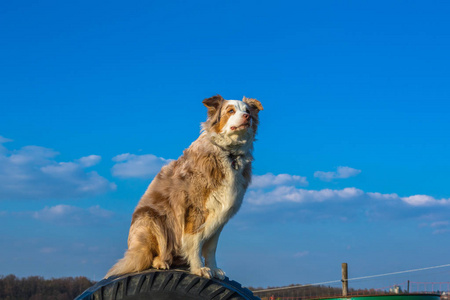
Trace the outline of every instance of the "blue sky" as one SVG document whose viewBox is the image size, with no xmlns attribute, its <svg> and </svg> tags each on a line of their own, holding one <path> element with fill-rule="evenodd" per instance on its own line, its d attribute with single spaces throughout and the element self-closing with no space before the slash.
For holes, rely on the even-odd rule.
<svg viewBox="0 0 450 300">
<path fill-rule="evenodd" d="M 238 215 L 226 227 L 219 243 L 218 262 L 229 276 L 245 285 L 262 286 L 317 282 L 340 279 L 340 263 L 347 262 L 352 277 L 447 264 L 450 245 L 450 135 L 449 106 L 450 94 L 450 4 L 442 1 L 232 1 L 169 1 L 93 2 L 28 1 L 0 3 L 0 254 L 0 274 L 37 275 L 51 277 L 84 275 L 98 280 L 124 251 L 132 211 L 154 175 L 167 160 L 176 159 L 197 136 L 207 113 L 200 101 L 218 93 L 227 99 L 256 98 L 264 105 L 258 139 L 255 145 L 254 182 Z M 449 269 L 361 283 L 374 288 L 407 279 L 419 281 L 449 281 Z"/>
</svg>

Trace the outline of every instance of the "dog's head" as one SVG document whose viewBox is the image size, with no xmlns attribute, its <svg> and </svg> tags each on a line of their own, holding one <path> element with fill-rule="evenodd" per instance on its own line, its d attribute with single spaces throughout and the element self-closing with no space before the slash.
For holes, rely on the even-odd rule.
<svg viewBox="0 0 450 300">
<path fill-rule="evenodd" d="M 203 123 L 203 130 L 207 132 L 225 137 L 238 136 L 249 136 L 254 137 L 256 133 L 258 125 L 258 114 L 263 108 L 260 102 L 255 99 L 244 97 L 242 101 L 238 100 L 225 100 L 221 95 L 217 95 L 206 99 L 202 102 L 208 109 L 208 117 L 207 121 Z"/>
</svg>

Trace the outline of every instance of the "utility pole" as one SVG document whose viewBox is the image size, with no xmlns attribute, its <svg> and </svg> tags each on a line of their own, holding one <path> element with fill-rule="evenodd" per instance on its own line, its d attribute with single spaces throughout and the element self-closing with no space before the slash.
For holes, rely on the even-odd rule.
<svg viewBox="0 0 450 300">
<path fill-rule="evenodd" d="M 342 263 L 342 295 L 343 297 L 347 297 L 348 293 L 348 267 L 347 263 Z"/>
</svg>

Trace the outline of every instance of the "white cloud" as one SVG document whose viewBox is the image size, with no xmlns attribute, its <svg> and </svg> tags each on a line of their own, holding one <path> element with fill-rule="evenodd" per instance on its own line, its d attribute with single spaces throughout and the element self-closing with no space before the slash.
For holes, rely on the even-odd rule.
<svg viewBox="0 0 450 300">
<path fill-rule="evenodd" d="M 12 140 L 10 139 L 8 139 L 2 136 L 0 136 L 0 144 L 2 144 L 8 142 L 12 142 Z"/>
<path fill-rule="evenodd" d="M 309 203 L 314 202 L 337 201 L 344 201 L 360 197 L 365 194 L 362 190 L 354 188 L 354 187 L 337 190 L 330 189 L 314 190 L 299 189 L 292 186 L 280 186 L 268 192 L 260 190 L 254 190 L 249 192 L 247 198 L 250 203 L 261 205 L 265 205 L 280 202 Z"/>
<path fill-rule="evenodd" d="M 306 177 L 296 175 L 282 174 L 275 175 L 271 173 L 269 173 L 262 175 L 256 175 L 252 176 L 252 182 L 250 188 L 258 189 L 259 188 L 265 188 L 275 186 L 291 184 L 295 185 L 297 184 L 303 186 L 308 186 L 308 182 Z"/>
<path fill-rule="evenodd" d="M 434 197 L 426 195 L 414 195 L 406 197 L 401 197 L 396 194 L 385 194 L 368 192 L 352 187 L 341 189 L 333 189 L 311 190 L 297 188 L 294 186 L 279 186 L 269 191 L 257 190 L 252 190 L 248 192 L 247 198 L 250 203 L 258 205 L 265 205 L 282 202 L 305 203 L 336 201 L 348 201 L 353 200 L 362 202 L 368 200 L 381 201 L 386 204 L 393 203 L 403 203 L 410 207 L 450 207 L 450 199 L 435 199 Z"/>
<path fill-rule="evenodd" d="M 438 229 L 433 231 L 433 234 L 441 234 L 450 233 L 450 228 L 446 228 L 448 229 Z"/>
<path fill-rule="evenodd" d="M 83 157 L 77 160 L 80 165 L 84 167 L 90 167 L 95 165 L 99 163 L 101 159 L 101 157 L 97 155 L 88 155 L 90 156 Z"/>
<path fill-rule="evenodd" d="M 330 181 L 334 179 L 342 179 L 357 176 L 360 172 L 361 174 L 361 170 L 360 170 L 345 166 L 339 166 L 336 172 L 331 172 L 317 171 L 314 173 L 314 177 L 316 177 L 324 181 Z"/>
<path fill-rule="evenodd" d="M 423 223 L 419 226 L 422 227 L 429 227 L 433 229 L 433 234 L 441 234 L 450 233 L 450 222 L 448 221 L 437 221 L 427 224 L 428 223 Z"/>
<path fill-rule="evenodd" d="M 125 178 L 142 178 L 146 179 L 154 176 L 160 171 L 161 167 L 173 160 L 169 159 L 165 159 L 151 154 L 142 155 L 138 155 L 127 153 L 115 156 L 112 160 L 117 163 L 113 166 L 112 171 L 113 176 Z"/>
<path fill-rule="evenodd" d="M 69 198 L 89 196 L 100 194 L 115 189 L 115 185 L 94 171 L 87 172 L 85 168 L 90 167 L 96 164 L 100 161 L 101 157 L 96 155 L 86 156 L 72 162 L 57 162 L 55 159 L 59 152 L 44 147 L 34 146 L 25 146 L 20 149 L 10 151 L 5 148 L 0 153 L 0 199 L 32 199 L 55 198 Z M 4 142 L 7 140 L 1 137 L 0 142 Z"/>
<path fill-rule="evenodd" d="M 378 192 L 373 192 L 375 193 L 369 192 L 367 192 L 367 195 L 371 198 L 380 200 L 393 201 L 397 200 L 400 198 L 396 193 L 388 194 L 382 194 Z"/>
<path fill-rule="evenodd" d="M 430 227 L 436 228 L 441 227 L 445 227 L 450 225 L 450 222 L 448 221 L 436 221 L 438 222 L 434 222 L 430 224 Z"/>
<path fill-rule="evenodd" d="M 54 206 L 50 207 L 46 207 L 43 209 L 35 212 L 31 212 L 31 216 L 35 219 L 40 221 L 53 223 L 78 225 L 85 224 L 92 224 L 93 220 L 101 221 L 102 220 L 111 218 L 113 216 L 113 212 L 103 209 L 98 205 L 87 208 L 82 208 L 74 206 L 61 204 Z"/>
<path fill-rule="evenodd" d="M 414 196 L 405 197 L 401 197 L 401 200 L 410 205 L 415 206 L 449 206 L 450 204 L 450 199 L 436 199 L 433 197 L 426 195 L 412 195 Z"/>
<path fill-rule="evenodd" d="M 395 193 L 385 194 L 377 192 L 366 192 L 353 186 L 342 189 L 324 189 L 316 190 L 301 188 L 291 185 L 282 185 L 266 189 L 251 189 L 246 193 L 244 211 L 249 212 L 255 216 L 262 214 L 266 220 L 289 220 L 303 222 L 310 222 L 320 220 L 334 219 L 346 222 L 363 218 L 371 221 L 407 219 L 428 222 L 423 225 L 431 229 L 433 234 L 442 234 L 450 232 L 450 225 L 447 218 L 450 213 L 450 199 L 437 199 L 428 195 L 414 195 L 402 197 Z"/>
<path fill-rule="evenodd" d="M 301 251 L 296 253 L 292 256 L 296 258 L 302 257 L 306 257 L 305 256 L 309 255 L 309 251 Z"/>
<path fill-rule="evenodd" d="M 0 136 L 0 154 L 7 152 L 7 149 L 2 145 L 3 143 L 12 142 L 12 140 L 5 138 L 2 136 Z"/>
</svg>

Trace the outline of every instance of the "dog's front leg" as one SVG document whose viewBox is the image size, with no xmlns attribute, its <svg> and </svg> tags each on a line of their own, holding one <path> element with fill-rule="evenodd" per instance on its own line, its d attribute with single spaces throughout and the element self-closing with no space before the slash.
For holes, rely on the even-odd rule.
<svg viewBox="0 0 450 300">
<path fill-rule="evenodd" d="M 190 266 L 190 272 L 197 275 L 210 279 L 214 276 L 213 275 L 210 268 L 204 266 L 201 257 L 201 251 L 203 244 L 202 233 L 195 233 L 193 234 L 185 234 L 183 238 L 183 251 L 186 258 Z"/>
<path fill-rule="evenodd" d="M 213 277 L 223 280 L 225 279 L 225 272 L 221 270 L 221 269 L 217 267 L 216 258 L 216 251 L 219 238 L 221 232 L 223 228 L 223 226 L 221 226 L 216 232 L 216 233 L 207 240 L 204 244 L 202 250 L 203 257 L 205 258 L 205 266 L 209 268 L 210 268 Z"/>
</svg>

